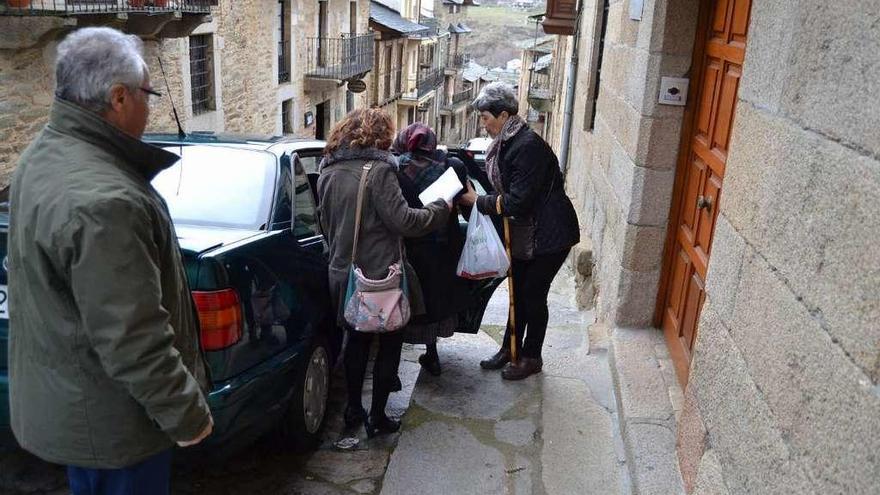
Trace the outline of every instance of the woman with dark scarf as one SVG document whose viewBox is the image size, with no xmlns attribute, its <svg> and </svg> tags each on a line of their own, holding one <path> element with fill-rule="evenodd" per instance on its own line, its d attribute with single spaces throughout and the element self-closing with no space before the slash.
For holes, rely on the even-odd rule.
<svg viewBox="0 0 880 495">
<path fill-rule="evenodd" d="M 517 114 L 519 106 L 514 89 L 506 83 L 496 82 L 485 86 L 473 104 L 489 134 L 494 138 L 487 151 L 486 170 L 495 192 L 479 197 L 471 190 L 461 197 L 461 204 L 475 204 L 481 213 L 504 218 L 510 224 L 511 270 L 514 283 L 516 345 L 521 351 L 516 362 L 511 362 L 510 323 L 500 350 L 493 356 L 479 363 L 485 369 L 500 369 L 510 363 L 501 374 L 505 380 L 519 380 L 541 371 L 543 363 L 541 353 L 549 317 L 547 302 L 550 286 L 572 247 L 579 242 L 579 228 L 576 213 L 564 189 L 564 180 L 556 157 L 549 145 Z"/>
<path fill-rule="evenodd" d="M 411 344 L 426 344 L 426 353 L 419 357 L 420 365 L 435 377 L 442 372 L 437 349 L 437 338 L 452 337 L 458 322 L 457 314 L 467 306 L 467 288 L 464 280 L 456 276 L 456 268 L 464 243 L 464 236 L 458 226 L 458 211 L 454 208 L 443 228 L 424 236 L 406 239 L 408 260 L 414 268 L 424 295 L 426 313 L 412 318 L 404 333 L 404 341 Z M 414 123 L 399 133 L 392 147 L 398 155 L 399 167 L 398 176 L 402 192 L 410 208 L 423 208 L 418 195 L 439 178 L 451 166 L 464 184 L 467 176 L 465 165 L 459 160 L 437 149 L 437 137 L 433 130 L 420 123 Z"/>
</svg>

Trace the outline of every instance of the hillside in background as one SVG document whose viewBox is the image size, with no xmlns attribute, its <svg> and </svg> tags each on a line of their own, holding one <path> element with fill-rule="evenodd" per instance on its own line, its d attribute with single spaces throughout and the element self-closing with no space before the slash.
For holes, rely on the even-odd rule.
<svg viewBox="0 0 880 495">
<path fill-rule="evenodd" d="M 474 31 L 470 35 L 463 37 L 464 46 L 463 50 L 472 54 L 479 64 L 489 67 L 503 67 L 510 59 L 519 59 L 521 55 L 521 49 L 517 47 L 517 43 L 533 38 L 535 34 L 535 22 L 529 22 L 528 16 L 543 12 L 543 7 L 532 11 L 516 10 L 509 7 L 493 6 L 483 4 L 481 7 L 468 7 L 466 24 Z M 543 36 L 543 31 L 539 28 L 538 35 Z"/>
</svg>

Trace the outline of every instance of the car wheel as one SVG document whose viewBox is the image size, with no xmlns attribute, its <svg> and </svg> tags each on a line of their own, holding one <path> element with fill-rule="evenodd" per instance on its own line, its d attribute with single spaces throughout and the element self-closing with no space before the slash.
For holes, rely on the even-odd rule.
<svg viewBox="0 0 880 495">
<path fill-rule="evenodd" d="M 284 433 L 285 439 L 296 451 L 306 451 L 315 448 L 320 440 L 320 434 L 325 421 L 330 387 L 330 377 L 331 367 L 330 356 L 324 337 L 315 337 L 307 360 L 297 374 L 295 387 L 289 406 L 284 424 Z"/>
</svg>

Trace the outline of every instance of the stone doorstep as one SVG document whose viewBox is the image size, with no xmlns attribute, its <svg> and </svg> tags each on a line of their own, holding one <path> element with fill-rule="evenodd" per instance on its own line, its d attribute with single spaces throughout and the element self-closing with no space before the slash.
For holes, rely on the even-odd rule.
<svg viewBox="0 0 880 495">
<path fill-rule="evenodd" d="M 654 329 L 631 329 L 615 328 L 610 330 L 610 344 L 609 361 L 617 404 L 617 413 L 634 495 L 668 495 L 685 493 L 679 468 L 676 450 L 676 421 L 681 409 L 682 391 L 675 378 L 674 372 L 670 373 L 671 363 L 661 331 Z"/>
</svg>

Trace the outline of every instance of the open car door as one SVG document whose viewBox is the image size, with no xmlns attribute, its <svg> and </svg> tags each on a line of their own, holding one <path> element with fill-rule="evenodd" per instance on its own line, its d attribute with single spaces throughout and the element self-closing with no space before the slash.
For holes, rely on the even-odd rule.
<svg viewBox="0 0 880 495">
<path fill-rule="evenodd" d="M 496 289 L 506 278 L 489 279 L 469 281 L 469 307 L 459 315 L 457 332 L 474 334 L 478 333 L 487 306 Z M 468 168 L 468 174 L 478 195 L 483 195 L 487 193 L 488 179 L 483 171 L 472 158 L 468 158 L 464 150 L 455 150 L 462 152 L 454 156 L 459 156 Z M 459 215 L 459 222 L 462 232 L 466 235 L 468 225 L 465 216 Z"/>
</svg>

